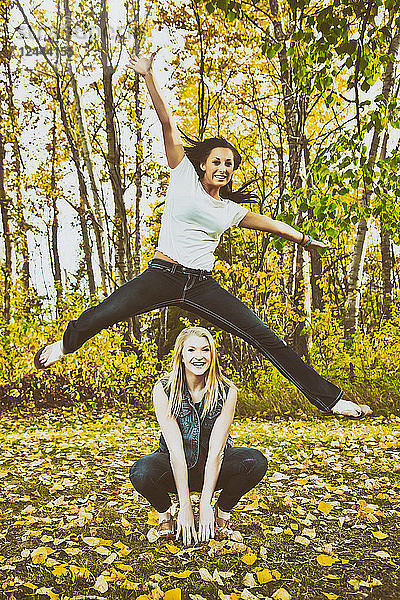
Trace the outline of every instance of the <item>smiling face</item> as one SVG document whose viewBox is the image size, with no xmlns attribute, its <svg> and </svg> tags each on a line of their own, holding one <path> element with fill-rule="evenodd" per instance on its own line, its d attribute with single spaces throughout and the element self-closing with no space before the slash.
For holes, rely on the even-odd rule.
<svg viewBox="0 0 400 600">
<path fill-rule="evenodd" d="M 206 337 L 200 336 L 193 334 L 188 337 L 183 344 L 182 353 L 182 361 L 187 372 L 189 372 L 197 376 L 201 376 L 205 374 L 209 368 L 211 363 L 211 351 L 209 343 Z"/>
<path fill-rule="evenodd" d="M 228 148 L 213 148 L 210 153 L 205 162 L 201 163 L 200 167 L 204 173 L 202 184 L 214 187 L 221 187 L 226 185 L 231 179 L 234 168 L 234 156 L 232 151 Z"/>
</svg>

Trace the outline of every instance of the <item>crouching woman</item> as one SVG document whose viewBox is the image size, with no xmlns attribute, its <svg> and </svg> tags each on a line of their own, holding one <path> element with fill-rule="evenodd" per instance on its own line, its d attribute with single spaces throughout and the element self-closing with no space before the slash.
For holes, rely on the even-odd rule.
<svg viewBox="0 0 400 600">
<path fill-rule="evenodd" d="M 182 539 L 185 545 L 215 537 L 223 539 L 229 526 L 230 513 L 241 497 L 261 481 L 267 471 L 267 459 L 259 450 L 245 447 L 234 447 L 232 438 L 229 434 L 234 415 L 237 398 L 237 390 L 230 380 L 221 372 L 214 339 L 207 329 L 200 327 L 190 327 L 183 330 L 177 338 L 174 349 L 172 370 L 157 382 L 153 390 L 155 411 L 161 430 L 158 450 L 137 460 L 130 469 L 130 478 L 134 487 L 158 511 L 159 521 L 157 528 L 160 537 Z M 190 495 L 192 491 L 200 492 L 198 529 L 196 528 L 193 508 Z M 179 509 L 175 523 L 169 492 L 178 494 Z M 221 489 L 217 502 L 212 506 L 213 493 Z"/>
</svg>

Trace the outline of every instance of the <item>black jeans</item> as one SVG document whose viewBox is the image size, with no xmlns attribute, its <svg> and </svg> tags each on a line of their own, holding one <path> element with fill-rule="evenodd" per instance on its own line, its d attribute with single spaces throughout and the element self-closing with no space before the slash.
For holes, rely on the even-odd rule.
<svg viewBox="0 0 400 600">
<path fill-rule="evenodd" d="M 245 447 L 225 448 L 224 456 L 215 490 L 222 490 L 218 499 L 218 506 L 224 511 L 229 512 L 237 503 L 241 497 L 261 481 L 267 470 L 267 459 L 259 450 Z M 166 512 L 171 505 L 171 500 L 168 492 L 176 493 L 175 483 L 168 453 L 158 451 L 137 460 L 130 469 L 130 479 L 135 489 L 150 502 L 153 507 L 159 512 Z M 201 491 L 205 472 L 195 467 L 188 469 L 189 491 Z"/>
<path fill-rule="evenodd" d="M 83 312 L 78 319 L 69 323 L 63 337 L 64 352 L 73 353 L 86 341 L 103 329 L 116 323 L 157 308 L 173 305 L 180 306 L 232 334 L 237 335 L 257 349 L 318 408 L 324 411 L 329 411 L 343 395 L 343 391 L 320 375 L 312 368 L 304 363 L 298 355 L 288 346 L 253 312 L 243 303 L 218 284 L 207 271 L 194 270 L 160 259 L 153 259 L 144 272 L 119 288 L 100 304 Z"/>
</svg>

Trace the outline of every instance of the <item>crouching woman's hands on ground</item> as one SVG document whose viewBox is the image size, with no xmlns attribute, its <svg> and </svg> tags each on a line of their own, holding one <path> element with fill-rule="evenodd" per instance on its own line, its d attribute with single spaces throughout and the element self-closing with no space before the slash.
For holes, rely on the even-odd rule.
<svg viewBox="0 0 400 600">
<path fill-rule="evenodd" d="M 210 538 L 214 538 L 215 525 L 214 518 L 214 512 L 210 502 L 200 501 L 199 529 L 198 536 L 200 542 L 207 542 Z"/>
<path fill-rule="evenodd" d="M 197 543 L 197 534 L 196 530 L 194 517 L 193 510 L 191 503 L 189 503 L 182 505 L 179 510 L 177 518 L 177 528 L 176 539 L 178 540 L 181 535 L 184 545 L 189 545 L 193 542 L 193 543 Z"/>
</svg>

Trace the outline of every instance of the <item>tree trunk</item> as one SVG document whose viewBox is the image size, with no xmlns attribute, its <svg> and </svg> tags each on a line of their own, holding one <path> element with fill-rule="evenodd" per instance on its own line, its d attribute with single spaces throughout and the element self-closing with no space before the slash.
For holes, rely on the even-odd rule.
<svg viewBox="0 0 400 600">
<path fill-rule="evenodd" d="M 356 332 L 360 300 L 364 260 L 366 251 L 366 235 L 368 227 L 365 217 L 361 217 L 357 229 L 356 240 L 353 252 L 351 268 L 349 278 L 349 288 L 345 315 L 344 320 L 344 334 L 347 339 Z M 400 42 L 400 34 L 397 30 L 391 41 L 388 53 L 388 60 L 383 81 L 382 95 L 386 104 L 388 100 L 393 86 L 394 78 L 394 63 L 398 50 Z M 374 129 L 368 160 L 368 165 L 372 168 L 376 160 L 379 144 L 380 132 Z M 363 193 L 362 202 L 363 206 L 368 206 L 371 193 L 370 189 L 365 188 Z"/>
<path fill-rule="evenodd" d="M 15 234 L 15 242 L 22 257 L 21 274 L 21 278 L 25 294 L 23 305 L 23 312 L 27 315 L 30 311 L 29 295 L 30 275 L 29 252 L 27 238 L 28 226 L 24 214 L 24 207 L 22 199 L 21 166 L 21 158 L 19 144 L 19 127 L 17 121 L 17 114 L 14 102 L 13 80 L 10 66 L 10 62 L 12 51 L 10 43 L 8 27 L 9 19 L 9 7 L 7 3 L 4 3 L 2 17 L 2 54 L 6 77 L 5 81 L 6 99 L 8 107 L 8 113 L 11 126 L 8 129 L 9 134 L 8 138 L 11 143 L 12 149 L 12 167 L 10 175 L 12 182 L 10 185 L 15 191 L 15 200 L 13 208 L 17 227 Z"/>
<path fill-rule="evenodd" d="M 89 291 L 91 296 L 95 296 L 95 282 L 92 263 L 91 252 L 86 220 L 86 212 L 88 208 L 88 196 L 86 184 L 80 165 L 80 159 L 78 150 L 71 129 L 65 107 L 64 99 L 62 91 L 59 71 L 57 66 L 52 63 L 49 58 L 47 52 L 30 23 L 28 18 L 19 0 L 14 0 L 23 16 L 24 20 L 32 35 L 44 58 L 54 73 L 55 77 L 56 101 L 57 99 L 60 109 L 61 119 L 76 171 L 79 185 L 80 201 L 79 208 L 75 207 L 79 215 L 83 239 L 83 246 L 89 286 Z"/>
<path fill-rule="evenodd" d="M 282 24 L 279 19 L 279 7 L 278 0 L 269 0 L 275 39 L 284 45 L 278 55 L 280 67 L 280 79 L 282 87 L 283 102 L 285 119 L 285 126 L 289 157 L 290 189 L 299 190 L 303 184 L 300 174 L 300 166 L 303 146 L 306 100 L 298 89 L 294 88 L 290 62 L 287 55 L 286 38 Z M 304 293 L 303 250 L 299 245 L 295 251 L 296 256 L 295 260 L 296 264 L 293 276 L 294 280 L 293 302 L 300 316 L 304 317 Z M 287 340 L 294 349 L 301 355 L 308 357 L 308 348 L 307 337 L 300 334 L 304 326 L 304 321 L 293 321 L 288 324 Z M 292 286 L 292 270 L 289 275 L 288 288 Z M 299 216 L 298 225 L 302 223 L 303 217 Z"/>
<path fill-rule="evenodd" d="M 381 250 L 382 272 L 382 318 L 387 319 L 391 316 L 392 293 L 392 272 L 393 266 L 391 248 L 391 237 L 389 231 L 386 231 L 384 215 L 381 215 L 380 222 L 380 242 Z M 387 143 L 390 135 L 385 131 L 384 137 L 380 154 L 380 160 L 384 160 L 386 158 L 387 148 Z"/>
<path fill-rule="evenodd" d="M 101 201 L 95 177 L 87 139 L 87 135 L 82 113 L 79 93 L 76 78 L 72 66 L 70 55 L 67 51 L 67 65 L 74 98 L 75 111 L 79 132 L 79 139 L 82 150 L 82 154 L 85 167 L 88 172 L 94 205 L 94 216 L 90 210 L 89 214 L 95 235 L 102 289 L 104 296 L 108 295 L 107 277 L 108 271 L 106 265 L 105 245 L 103 231 L 103 220 L 101 206 Z M 69 0 L 64 0 L 64 8 L 66 23 L 66 40 L 67 50 L 71 47 L 70 43 L 71 35 L 71 14 L 69 4 Z"/>
<path fill-rule="evenodd" d="M 103 84 L 104 100 L 107 141 L 107 164 L 110 176 L 115 209 L 114 222 L 114 237 L 116 276 L 118 284 L 122 284 L 133 277 L 132 255 L 127 217 L 123 196 L 124 191 L 122 184 L 120 147 L 115 120 L 115 108 L 113 96 L 112 78 L 114 73 L 110 57 L 108 25 L 108 14 L 106 0 L 101 0 L 100 26 L 101 38 L 101 57 Z"/>
<path fill-rule="evenodd" d="M 62 282 L 61 269 L 58 246 L 58 217 L 57 196 L 55 170 L 56 154 L 56 115 L 54 109 L 53 116 L 52 139 L 51 170 L 50 188 L 52 211 L 51 236 L 51 261 L 54 281 L 54 285 L 56 292 L 56 312 L 58 318 L 61 314 L 62 292 Z"/>
<path fill-rule="evenodd" d="M 3 232 L 5 251 L 5 260 L 3 268 L 4 280 L 3 313 L 4 319 L 7 324 L 10 320 L 11 281 L 12 273 L 12 246 L 10 226 L 9 205 L 9 199 L 6 193 L 5 184 L 5 175 L 4 164 L 5 154 L 4 139 L 0 130 L 0 205 L 1 211 Z"/>
</svg>

